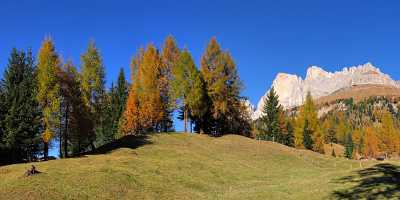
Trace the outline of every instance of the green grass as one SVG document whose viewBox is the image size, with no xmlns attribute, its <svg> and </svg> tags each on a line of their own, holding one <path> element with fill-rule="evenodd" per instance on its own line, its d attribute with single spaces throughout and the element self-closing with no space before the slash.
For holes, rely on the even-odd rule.
<svg viewBox="0 0 400 200">
<path fill-rule="evenodd" d="M 364 162 L 361 169 L 358 161 L 351 161 L 340 158 L 334 158 L 308 151 L 289 148 L 281 145 L 263 141 L 257 141 L 240 136 L 230 135 L 218 138 L 209 137 L 204 135 L 178 134 L 158 134 L 143 138 L 126 138 L 117 144 L 105 146 L 98 151 L 96 155 L 88 155 L 78 158 L 74 158 L 35 163 L 37 169 L 43 173 L 30 177 L 23 177 L 24 172 L 29 168 L 30 164 L 19 164 L 0 167 L 0 199 L 311 199 L 321 199 L 352 198 L 361 193 L 358 199 L 374 194 L 378 197 L 384 197 L 379 193 L 386 192 L 387 197 L 398 196 L 396 183 L 399 181 L 397 163 L 386 163 L 390 167 L 390 174 L 384 170 L 376 170 L 375 162 Z M 375 178 L 376 184 L 380 181 L 379 177 L 386 178 L 381 185 L 364 185 L 371 178 Z M 364 175 L 362 170 L 371 170 L 372 174 Z M 373 186 L 377 191 L 371 191 L 367 188 Z"/>
</svg>

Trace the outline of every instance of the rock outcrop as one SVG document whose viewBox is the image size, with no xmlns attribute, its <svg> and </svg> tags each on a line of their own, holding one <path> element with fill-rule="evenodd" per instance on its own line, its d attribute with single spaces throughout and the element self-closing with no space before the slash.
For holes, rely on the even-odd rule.
<svg viewBox="0 0 400 200">
<path fill-rule="evenodd" d="M 368 84 L 379 85 L 384 85 L 400 87 L 400 82 L 394 80 L 388 75 L 383 73 L 377 68 L 370 63 L 365 63 L 367 64 L 345 68 L 341 71 L 335 72 L 328 72 L 317 66 L 312 66 L 308 68 L 305 80 L 296 75 L 281 73 L 278 74 L 273 82 L 272 86 L 275 88 L 276 92 L 279 96 L 280 103 L 285 108 L 292 108 L 302 104 L 308 91 L 309 91 L 314 98 L 326 96 L 338 90 L 358 85 L 364 85 Z M 264 100 L 268 92 L 259 100 L 257 108 L 253 114 L 253 119 L 256 119 L 260 117 L 264 104 Z"/>
</svg>

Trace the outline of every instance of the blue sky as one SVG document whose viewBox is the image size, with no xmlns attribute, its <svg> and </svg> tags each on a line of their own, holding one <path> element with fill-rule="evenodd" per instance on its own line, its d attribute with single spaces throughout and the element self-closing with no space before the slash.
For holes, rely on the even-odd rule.
<svg viewBox="0 0 400 200">
<path fill-rule="evenodd" d="M 381 1 L 376 0 L 364 1 L 270 1 L 208 0 L 196 1 L 186 0 L 156 1 L 152 0 L 140 1 L 97 0 L 89 1 L 66 0 L 62 1 L 40 0 L 2 0 L 0 4 L 0 72 L 4 71 L 11 48 L 32 48 L 36 54 L 44 37 L 49 34 L 55 40 L 57 51 L 65 58 L 71 58 L 75 64 L 79 64 L 79 56 L 85 49 L 90 38 L 94 39 L 101 51 L 106 68 L 108 85 L 117 78 L 118 69 L 123 66 L 128 76 L 130 59 L 138 48 L 152 42 L 159 47 L 167 35 L 172 34 L 176 39 L 180 47 L 187 47 L 191 52 L 198 63 L 207 43 L 212 36 L 216 36 L 223 49 L 229 50 L 235 59 L 240 75 L 246 87 L 243 93 L 255 104 L 271 84 L 277 72 L 295 73 L 304 76 L 308 65 L 318 65 L 327 70 L 339 70 L 344 67 L 370 62 L 396 79 L 400 79 L 400 2 L 395 0 Z"/>
</svg>

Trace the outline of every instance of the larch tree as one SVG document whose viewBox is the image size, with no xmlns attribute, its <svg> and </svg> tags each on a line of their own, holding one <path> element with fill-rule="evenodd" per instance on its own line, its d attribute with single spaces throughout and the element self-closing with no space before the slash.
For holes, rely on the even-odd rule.
<svg viewBox="0 0 400 200">
<path fill-rule="evenodd" d="M 105 130 L 105 120 L 106 122 L 105 113 L 106 100 L 105 95 L 105 71 L 102 59 L 99 51 L 93 41 L 90 41 L 86 51 L 81 57 L 81 87 L 84 101 L 90 109 L 94 123 L 95 127 L 96 138 L 96 142 L 100 145 L 104 143 L 103 138 Z M 95 149 L 94 141 L 92 145 Z"/>
<path fill-rule="evenodd" d="M 139 134 L 151 131 L 161 131 L 162 121 L 166 114 L 162 100 L 160 82 L 162 64 L 160 56 L 157 49 L 151 44 L 149 44 L 146 49 L 141 49 L 131 64 L 132 84 L 129 93 L 122 123 L 122 129 L 125 134 Z"/>
<path fill-rule="evenodd" d="M 228 52 L 222 51 L 214 36 L 209 43 L 201 59 L 201 67 L 200 69 L 206 85 L 208 95 L 211 102 L 211 113 L 213 121 L 211 129 L 211 134 L 218 135 L 229 133 L 246 134 L 247 130 L 242 127 L 250 127 L 250 125 L 242 126 L 247 123 L 245 119 L 241 118 L 241 113 L 244 113 L 243 106 L 243 99 L 240 95 L 243 85 L 238 75 L 236 66 L 231 56 Z"/>
<path fill-rule="evenodd" d="M 37 87 L 34 71 L 35 70 L 34 59 L 30 50 L 27 53 L 13 49 L 10 56 L 8 65 L 3 77 L 2 84 L 3 92 L 2 96 L 3 114 L 0 129 L 3 134 L 2 141 L 5 145 L 5 149 L 0 148 L 5 154 L 0 158 L 0 163 L 5 162 L 12 162 L 33 161 L 33 159 L 37 157 L 40 149 L 42 124 L 41 126 L 41 114 L 38 103 L 36 99 Z"/>
<path fill-rule="evenodd" d="M 373 129 L 375 128 L 369 127 L 365 127 L 364 130 L 364 135 L 363 139 L 364 145 L 363 144 L 364 151 L 364 155 L 368 158 L 374 158 L 378 156 L 379 150 L 379 144 L 380 142 L 378 136 L 377 138 L 376 130 Z"/>
<path fill-rule="evenodd" d="M 60 88 L 57 75 L 59 72 L 61 64 L 58 54 L 56 52 L 55 47 L 53 42 L 50 38 L 46 38 L 43 42 L 38 55 L 37 75 L 38 85 L 37 99 L 42 109 L 43 114 L 43 118 L 45 130 L 42 135 L 43 135 L 44 149 L 44 157 L 46 160 L 48 156 L 49 144 L 50 140 L 52 139 L 57 128 L 57 124 L 59 116 L 60 100 Z"/>
<path fill-rule="evenodd" d="M 180 55 L 180 50 L 177 45 L 175 40 L 171 34 L 166 39 L 163 46 L 161 56 L 161 60 L 160 73 L 159 82 L 160 92 L 164 109 L 164 115 L 160 125 L 161 131 L 165 132 L 169 131 L 172 127 L 173 123 L 172 118 L 172 112 L 173 108 L 172 107 L 173 102 L 170 99 L 169 91 L 171 90 L 172 73 L 173 69 L 176 65 Z"/>
<path fill-rule="evenodd" d="M 201 119 L 205 112 L 204 106 L 205 90 L 203 82 L 201 78 L 200 72 L 198 71 L 190 54 L 186 49 L 181 54 L 176 65 L 173 69 L 173 78 L 171 83 L 171 87 L 170 94 L 171 98 L 174 102 L 176 108 L 183 108 L 184 131 L 187 132 L 188 118 Z"/>
<path fill-rule="evenodd" d="M 140 124 L 141 124 L 140 120 L 141 118 L 140 114 L 139 93 L 141 89 L 139 79 L 140 81 L 141 75 L 139 69 L 141 62 L 143 58 L 144 50 L 145 49 L 141 48 L 140 49 L 136 56 L 132 60 L 130 65 L 131 73 L 131 82 L 125 107 L 122 117 L 119 124 L 119 132 L 123 135 L 133 135 L 140 134 L 142 129 Z"/>
<path fill-rule="evenodd" d="M 76 155 L 82 152 L 88 145 L 88 141 L 92 138 L 94 138 L 93 125 L 90 119 L 90 115 L 88 106 L 84 103 L 81 91 L 80 85 L 80 75 L 73 63 L 69 59 L 64 65 L 59 75 L 59 79 L 62 97 L 61 107 L 62 107 L 62 127 L 63 132 L 60 136 L 60 140 L 61 146 L 60 150 L 64 152 L 60 153 L 63 157 L 67 157 L 70 155 Z"/>
<path fill-rule="evenodd" d="M 295 135 L 295 146 L 298 148 L 308 148 L 303 144 L 305 144 L 304 131 L 309 131 L 313 140 L 316 138 L 313 138 L 313 137 L 318 128 L 318 123 L 317 112 L 311 95 L 308 91 L 304 104 L 301 106 L 296 120 Z M 305 128 L 306 122 L 307 120 L 307 126 L 309 126 Z"/>
<path fill-rule="evenodd" d="M 378 136 L 382 142 L 380 145 L 380 149 L 385 152 L 386 152 L 390 155 L 394 153 L 398 150 L 398 143 L 399 137 L 395 127 L 393 117 L 391 113 L 385 110 L 384 112 L 383 110 L 382 120 L 381 118 L 382 125 L 380 129 L 379 128 Z"/>
<path fill-rule="evenodd" d="M 140 91 L 138 91 L 139 98 L 140 104 L 141 121 L 141 125 L 144 129 L 149 131 L 160 130 L 162 120 L 166 115 L 162 99 L 160 87 L 160 70 L 162 66 L 160 56 L 156 48 L 151 44 L 149 44 L 144 52 L 142 60 L 139 66 L 140 77 L 137 81 L 140 86 Z"/>
</svg>

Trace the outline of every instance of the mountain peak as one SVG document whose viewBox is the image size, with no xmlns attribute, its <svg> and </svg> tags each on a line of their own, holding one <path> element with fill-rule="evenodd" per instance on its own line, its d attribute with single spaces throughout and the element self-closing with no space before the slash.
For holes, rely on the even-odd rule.
<svg viewBox="0 0 400 200">
<path fill-rule="evenodd" d="M 321 77 L 329 77 L 330 75 L 330 73 L 317 66 L 310 66 L 307 70 L 306 80 L 307 79 L 313 79 Z"/>
<path fill-rule="evenodd" d="M 348 88 L 357 85 L 379 85 L 392 86 L 400 88 L 400 82 L 391 79 L 389 75 L 383 73 L 371 63 L 367 61 L 367 63 L 347 68 L 345 67 L 342 71 L 334 72 L 328 72 L 317 66 L 310 66 L 307 70 L 307 74 L 304 80 L 299 76 L 291 74 L 282 73 L 278 73 L 272 85 L 279 97 L 280 104 L 285 108 L 291 108 L 301 106 L 308 90 L 312 94 L 313 98 L 318 98 L 332 94 L 334 92 L 344 88 Z M 264 100 L 268 92 L 260 99 L 253 117 L 254 119 L 258 118 L 262 113 L 262 109 L 264 105 Z"/>
</svg>

